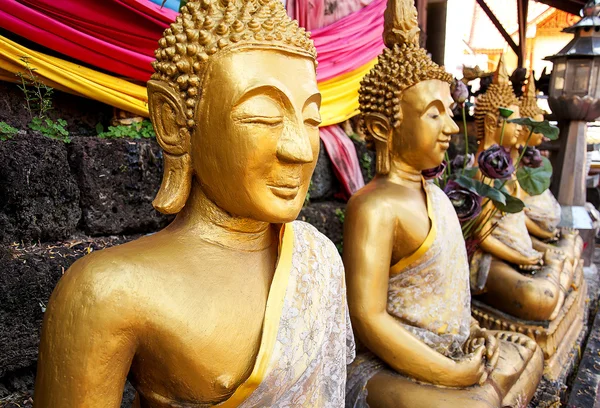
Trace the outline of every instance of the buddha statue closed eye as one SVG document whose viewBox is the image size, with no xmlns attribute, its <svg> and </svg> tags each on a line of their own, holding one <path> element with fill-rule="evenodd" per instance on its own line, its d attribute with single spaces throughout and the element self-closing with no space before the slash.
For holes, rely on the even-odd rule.
<svg viewBox="0 0 600 408">
<path fill-rule="evenodd" d="M 373 69 L 363 80 L 359 93 L 360 108 L 367 138 L 376 148 L 377 176 L 350 199 L 346 213 L 344 231 L 344 261 L 348 285 L 348 302 L 355 334 L 364 347 L 349 368 L 346 390 L 346 406 L 357 407 L 507 407 L 525 406 L 534 393 L 542 374 L 543 358 L 539 347 L 529 338 L 518 333 L 485 331 L 472 319 L 467 254 L 458 218 L 449 198 L 435 184 L 424 181 L 421 171 L 441 165 L 452 134 L 459 130 L 451 116 L 452 97 L 450 91 L 451 76 L 427 57 L 425 50 L 419 47 L 415 8 L 412 0 L 389 0 L 385 16 L 384 40 L 387 46 Z"/>
<path fill-rule="evenodd" d="M 188 2 L 159 43 L 155 72 L 148 84 L 150 113 L 164 156 L 164 179 L 153 205 L 162 212 L 177 215 L 173 223 L 160 232 L 117 247 L 93 253 L 76 262 L 61 279 L 50 300 L 43 325 L 35 393 L 35 407 L 119 408 L 126 377 L 137 390 L 136 407 L 264 407 L 268 406 L 339 407 L 343 405 L 346 358 L 352 359 L 353 340 L 347 313 L 343 265 L 334 245 L 309 225 L 295 220 L 303 204 L 319 151 L 320 96 L 316 81 L 315 49 L 307 34 L 288 18 L 280 0 L 201 0 Z"/>
<path fill-rule="evenodd" d="M 480 251 L 475 254 L 471 263 L 471 279 L 473 292 L 476 296 L 474 314 L 483 326 L 488 328 L 516 330 L 536 339 L 544 352 L 546 360 L 546 373 L 552 378 L 556 378 L 564 366 L 563 359 L 582 327 L 582 314 L 578 317 L 585 295 L 585 290 L 572 290 L 584 286 L 581 275 L 573 276 L 573 267 L 565 252 L 561 248 L 547 245 L 534 245 L 528 229 L 532 220 L 528 221 L 528 215 L 532 209 L 526 207 L 524 211 L 507 214 L 497 212 L 492 218 L 488 218 L 482 232 L 492 231 L 480 244 Z M 510 148 L 513 159 L 518 157 L 518 145 L 525 132 L 530 132 L 513 123 L 504 123 L 504 135 L 500 108 L 507 108 L 513 112 L 509 119 L 521 117 L 520 107 L 529 108 L 517 99 L 509 82 L 502 57 L 492 83 L 486 92 L 476 100 L 475 115 L 479 144 L 478 155 L 495 144 Z M 506 189 L 513 195 L 528 200 L 514 175 L 506 184 Z M 539 135 L 534 135 L 532 139 L 541 139 Z M 571 248 L 576 240 L 570 239 Z"/>
</svg>

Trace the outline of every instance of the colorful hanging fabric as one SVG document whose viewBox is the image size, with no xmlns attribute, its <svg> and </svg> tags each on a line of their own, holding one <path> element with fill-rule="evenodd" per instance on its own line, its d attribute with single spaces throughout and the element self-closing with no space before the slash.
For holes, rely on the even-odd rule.
<svg viewBox="0 0 600 408">
<path fill-rule="evenodd" d="M 18 72 L 24 72 L 26 68 L 26 62 L 22 59 L 25 57 L 29 66 L 36 69 L 35 74 L 51 86 L 79 95 L 88 97 L 133 113 L 144 116 L 148 116 L 147 93 L 145 86 L 136 85 L 130 82 L 54 57 L 33 51 L 4 37 L 0 36 L 0 70 L 14 74 Z M 1 76 L 6 78 L 5 73 Z"/>
<path fill-rule="evenodd" d="M 320 128 L 320 137 L 331 160 L 333 165 L 334 171 L 344 190 L 344 198 L 347 199 L 364 186 L 364 179 L 361 171 L 355 146 L 351 140 L 341 127 L 337 126 L 328 126 Z"/>
</svg>

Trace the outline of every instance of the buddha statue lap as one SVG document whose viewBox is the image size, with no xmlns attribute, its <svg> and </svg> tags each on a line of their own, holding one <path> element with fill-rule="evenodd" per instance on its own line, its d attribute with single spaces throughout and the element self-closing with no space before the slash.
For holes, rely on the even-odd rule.
<svg viewBox="0 0 600 408">
<path fill-rule="evenodd" d="M 475 297 L 473 313 L 483 327 L 490 329 L 506 329 L 515 330 L 534 338 L 543 350 L 546 361 L 546 375 L 551 379 L 557 378 L 583 325 L 581 310 L 585 296 L 585 288 L 580 271 L 574 275 L 571 261 L 563 249 L 552 246 L 534 246 L 528 230 L 528 209 L 518 213 L 508 214 L 497 213 L 482 229 L 482 236 L 492 231 L 480 244 L 480 250 L 471 261 L 471 288 Z M 479 140 L 478 154 L 495 144 L 501 145 L 515 153 L 517 142 L 523 131 L 517 124 L 504 123 L 504 134 L 499 108 L 504 106 L 514 112 L 509 119 L 520 117 L 519 102 L 514 94 L 501 58 L 492 83 L 485 94 L 477 99 L 475 111 L 476 124 Z M 511 195 L 523 197 L 522 191 L 514 175 L 505 185 Z M 492 206 L 491 202 L 483 211 L 490 211 Z"/>
<path fill-rule="evenodd" d="M 63 276 L 50 299 L 43 324 L 34 400 L 35 408 L 119 408 L 126 377 L 137 390 L 136 408 L 199 407 L 343 407 L 346 365 L 353 355 L 353 339 L 347 311 L 343 265 L 335 246 L 312 226 L 295 220 L 303 204 L 318 155 L 320 95 L 316 84 L 315 49 L 307 34 L 289 19 L 280 0 L 191 0 L 159 42 L 155 72 L 148 84 L 151 119 L 164 154 L 164 179 L 153 205 L 162 212 L 178 215 L 166 229 L 120 246 L 95 252 L 77 261 Z"/>
<path fill-rule="evenodd" d="M 344 225 L 344 262 L 347 277 L 349 309 L 356 335 L 365 348 L 349 367 L 346 391 L 346 407 L 411 407 L 525 407 L 536 390 L 543 368 L 542 352 L 533 340 L 522 334 L 483 330 L 471 316 L 468 262 L 460 225 L 453 206 L 443 191 L 431 182 L 424 182 L 420 171 L 440 165 L 449 146 L 450 137 L 459 130 L 451 117 L 450 75 L 430 60 L 418 44 L 418 30 L 414 3 L 410 0 L 387 0 L 384 39 L 387 46 L 376 65 L 361 84 L 359 101 L 367 139 L 375 145 L 377 176 L 349 200 Z"/>
</svg>

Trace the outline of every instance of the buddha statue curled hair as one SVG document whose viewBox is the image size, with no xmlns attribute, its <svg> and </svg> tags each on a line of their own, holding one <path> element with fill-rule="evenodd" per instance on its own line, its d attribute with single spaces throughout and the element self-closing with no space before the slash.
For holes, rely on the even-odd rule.
<svg viewBox="0 0 600 408">
<path fill-rule="evenodd" d="M 271 48 L 303 55 L 316 60 L 316 50 L 309 34 L 294 21 L 289 18 L 281 1 L 277 0 L 192 0 L 183 7 L 175 22 L 164 32 L 164 36 L 159 41 L 159 48 L 155 52 L 156 60 L 151 64 L 156 72 L 151 79 L 166 82 L 178 92 L 187 105 L 187 127 L 191 129 L 194 125 L 194 110 L 200 96 L 203 76 L 209 58 L 222 50 L 238 48 Z"/>
<path fill-rule="evenodd" d="M 515 95 L 505 67 L 503 57 L 501 57 L 497 70 L 494 74 L 492 82 L 485 93 L 478 97 L 476 101 L 474 113 L 477 133 L 477 137 L 480 141 L 485 135 L 485 119 L 488 114 L 495 117 L 500 117 L 499 107 L 519 106 L 520 102 Z"/>
<path fill-rule="evenodd" d="M 544 111 L 538 106 L 537 101 L 535 86 L 534 82 L 533 75 L 531 75 L 528 82 L 525 93 L 519 98 L 520 104 L 520 113 L 522 117 L 534 118 L 540 115 L 544 115 Z"/>
<path fill-rule="evenodd" d="M 454 78 L 442 68 L 431 60 L 424 49 L 419 46 L 419 30 L 417 22 L 417 12 L 413 3 L 400 0 L 388 0 L 388 7 L 384 15 L 384 40 L 386 47 L 379 56 L 377 63 L 361 82 L 359 90 L 359 104 L 362 117 L 361 124 L 368 145 L 372 149 L 374 143 L 373 136 L 367 128 L 363 119 L 370 115 L 383 115 L 396 130 L 402 121 L 402 113 L 400 103 L 404 91 L 414 85 L 427 80 L 440 80 L 451 84 Z M 386 174 L 389 166 L 387 148 L 377 148 L 377 173 Z"/>
</svg>

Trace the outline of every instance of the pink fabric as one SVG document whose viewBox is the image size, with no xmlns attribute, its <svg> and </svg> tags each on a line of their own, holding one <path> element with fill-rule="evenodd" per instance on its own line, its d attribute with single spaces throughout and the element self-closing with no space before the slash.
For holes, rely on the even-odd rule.
<svg viewBox="0 0 600 408">
<path fill-rule="evenodd" d="M 2 21 L 2 28 L 49 48 L 85 62 L 111 71 L 120 75 L 146 81 L 149 77 L 151 57 L 108 43 L 88 34 L 84 33 L 55 20 L 14 0 L 1 0 L 0 5 L 0 21 Z"/>
<path fill-rule="evenodd" d="M 153 71 L 150 64 L 154 57 L 153 52 L 163 31 L 177 16 L 176 12 L 167 8 L 163 8 L 147 0 L 60 0 L 0 0 L 0 19 L 3 28 L 48 48 L 121 76 L 147 81 Z M 386 0 L 375 0 L 370 5 L 326 27 L 311 31 L 319 54 L 318 81 L 324 81 L 354 70 L 374 59 L 384 47 L 381 37 Z M 305 8 L 314 6 L 316 10 L 320 7 L 317 0 L 309 4 L 304 0 L 289 0 Z"/>
<path fill-rule="evenodd" d="M 374 0 L 324 0 L 324 18 L 323 16 L 322 26 L 328 26 L 349 15 L 358 11 L 369 4 Z"/>
<path fill-rule="evenodd" d="M 374 0 L 370 5 L 328 26 L 311 32 L 313 40 L 317 49 L 319 65 L 317 69 L 317 77 L 319 81 L 325 81 L 354 70 L 368 63 L 377 57 L 384 47 L 382 36 L 383 28 L 383 15 L 386 5 L 386 0 Z"/>
<path fill-rule="evenodd" d="M 338 179 L 341 183 L 344 189 L 344 195 L 346 199 L 364 186 L 364 181 L 354 144 L 341 127 L 337 126 L 320 127 L 320 136 L 323 143 L 332 162 L 334 170 Z"/>
<path fill-rule="evenodd" d="M 294 19 L 298 20 L 299 25 L 309 30 L 317 29 L 323 26 L 324 14 L 324 0 L 288 0 L 292 5 L 292 7 L 288 9 L 288 14 Z M 293 14 L 289 14 L 289 10 L 293 10 Z"/>
</svg>

